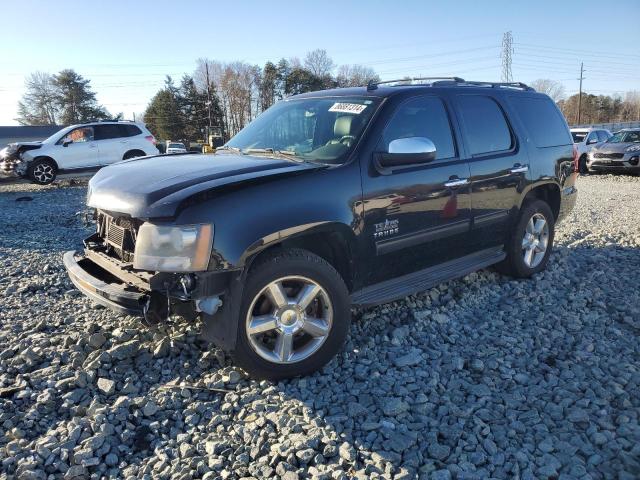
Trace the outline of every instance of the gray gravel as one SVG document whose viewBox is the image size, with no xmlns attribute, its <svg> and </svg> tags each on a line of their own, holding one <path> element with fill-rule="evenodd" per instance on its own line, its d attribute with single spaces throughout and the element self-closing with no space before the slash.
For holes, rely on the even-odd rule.
<svg viewBox="0 0 640 480">
<path fill-rule="evenodd" d="M 277 383 L 252 381 L 228 362 L 224 355 L 199 341 L 197 326 L 176 321 L 157 331 L 141 328 L 137 320 L 97 308 L 72 288 L 61 267 L 61 252 L 79 243 L 87 231 L 73 214 L 82 208 L 85 186 L 43 187 L 0 185 L 0 475 L 25 479 L 66 478 L 246 478 L 382 478 L 471 479 L 476 478 L 631 479 L 640 477 L 640 249 L 640 178 L 601 175 L 579 179 L 580 196 L 575 212 L 558 228 L 556 248 L 547 271 L 530 281 L 514 281 L 490 271 L 479 272 L 392 304 L 357 312 L 346 349 L 320 373 L 310 377 Z"/>
</svg>

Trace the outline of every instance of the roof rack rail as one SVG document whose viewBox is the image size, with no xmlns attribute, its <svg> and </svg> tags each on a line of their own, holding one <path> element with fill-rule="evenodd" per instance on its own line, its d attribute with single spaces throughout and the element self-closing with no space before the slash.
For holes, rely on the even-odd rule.
<svg viewBox="0 0 640 480">
<path fill-rule="evenodd" d="M 409 77 L 409 78 L 398 79 L 394 80 L 380 81 L 379 82 L 369 81 L 367 85 L 367 90 L 374 90 L 380 85 L 389 84 L 393 83 L 412 84 L 406 82 L 425 81 L 439 81 L 446 80 L 456 82 L 465 82 L 463 78 L 457 77 L 412 77 L 414 78 Z"/>
<path fill-rule="evenodd" d="M 415 78 L 408 78 L 376 82 L 370 81 L 367 86 L 367 90 L 374 90 L 378 88 L 378 85 L 398 83 L 398 86 L 407 85 L 413 85 L 413 81 L 431 81 L 430 85 L 434 85 L 452 83 L 463 86 L 481 86 L 495 88 L 513 88 L 531 91 L 535 91 L 533 88 L 521 82 L 495 82 L 473 81 L 468 81 L 458 77 L 419 77 Z"/>
<path fill-rule="evenodd" d="M 500 87 L 509 88 L 516 88 L 531 91 L 535 91 L 533 88 L 521 82 L 496 82 L 486 81 L 488 82 L 480 81 L 465 81 L 464 83 L 469 85 L 478 86 L 486 86 L 494 88 L 502 88 Z"/>
</svg>

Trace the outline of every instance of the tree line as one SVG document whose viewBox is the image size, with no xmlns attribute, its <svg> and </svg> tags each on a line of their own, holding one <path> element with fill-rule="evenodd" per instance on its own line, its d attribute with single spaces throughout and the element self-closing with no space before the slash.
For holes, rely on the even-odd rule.
<svg viewBox="0 0 640 480">
<path fill-rule="evenodd" d="M 303 60 L 296 58 L 287 59 L 283 58 L 276 62 L 267 61 L 262 67 L 244 62 L 220 62 L 204 58 L 197 59 L 194 73 L 185 75 L 176 83 L 172 77 L 167 77 L 164 85 L 152 98 L 142 116 L 147 126 L 158 139 L 191 142 L 207 141 L 206 135 L 210 126 L 226 141 L 262 112 L 278 101 L 291 95 L 330 88 L 366 85 L 370 81 L 378 81 L 379 77 L 373 69 L 360 65 L 336 65 L 325 50 L 318 49 L 308 53 Z M 30 74 L 25 81 L 26 91 L 18 105 L 18 122 L 23 125 L 66 125 L 114 118 L 96 99 L 96 94 L 91 87 L 90 81 L 71 69 L 66 69 L 56 74 L 37 72 Z M 640 92 L 635 91 L 615 96 L 582 93 L 580 123 L 598 123 L 621 122 L 640 119 Z M 570 125 L 578 122 L 578 94 L 566 97 L 562 83 L 540 78 L 530 84 L 538 91 L 548 94 L 558 105 Z M 122 118 L 121 112 L 115 118 Z"/>
<path fill-rule="evenodd" d="M 26 92 L 18 104 L 18 122 L 23 125 L 67 125 L 96 120 L 111 118 L 109 112 L 97 102 L 95 93 L 90 86 L 90 80 L 86 79 L 71 69 L 65 69 L 56 74 L 51 74 L 39 71 L 28 75 L 25 81 Z"/>
<path fill-rule="evenodd" d="M 194 74 L 184 76 L 179 87 L 175 89 L 171 78 L 167 78 L 165 85 L 152 99 L 144 115 L 146 125 L 158 138 L 182 140 L 187 142 L 205 139 L 203 134 L 210 124 L 227 141 L 255 117 L 279 100 L 291 95 L 330 88 L 366 85 L 370 81 L 378 81 L 379 77 L 373 69 L 360 65 L 342 65 L 337 67 L 325 50 L 318 49 L 308 53 L 302 62 L 298 59 L 281 59 L 276 63 L 269 61 L 262 67 L 244 62 L 233 62 L 225 63 L 203 58 L 198 59 Z"/>
</svg>

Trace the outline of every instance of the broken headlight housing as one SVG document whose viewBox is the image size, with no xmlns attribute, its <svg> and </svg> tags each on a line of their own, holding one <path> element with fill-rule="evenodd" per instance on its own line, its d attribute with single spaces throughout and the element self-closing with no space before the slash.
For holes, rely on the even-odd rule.
<svg viewBox="0 0 640 480">
<path fill-rule="evenodd" d="M 146 222 L 139 229 L 137 236 L 135 247 L 133 267 L 137 269 L 164 272 L 188 272 L 203 271 L 207 269 L 211 253 L 213 238 L 213 225 L 209 224 L 174 226 L 157 225 Z"/>
</svg>

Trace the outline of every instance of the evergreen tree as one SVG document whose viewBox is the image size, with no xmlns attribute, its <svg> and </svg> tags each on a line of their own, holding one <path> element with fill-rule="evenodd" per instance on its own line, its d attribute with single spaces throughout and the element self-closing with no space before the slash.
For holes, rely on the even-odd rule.
<svg viewBox="0 0 640 480">
<path fill-rule="evenodd" d="M 144 115 L 144 121 L 146 125 L 156 138 L 163 140 L 181 140 L 185 137 L 183 117 L 178 98 L 169 88 L 164 88 L 157 93 L 151 101 Z"/>
<path fill-rule="evenodd" d="M 260 110 L 263 111 L 267 109 L 275 103 L 278 78 L 278 68 L 271 62 L 267 62 L 264 67 L 262 72 L 259 93 Z"/>
<path fill-rule="evenodd" d="M 97 103 L 96 95 L 91 89 L 90 85 L 90 80 L 85 79 L 80 75 L 71 69 L 66 69 L 53 76 L 52 83 L 55 89 L 54 101 L 59 109 L 58 120 L 60 124 L 73 124 L 109 118 L 109 114 L 106 109 Z"/>
</svg>

